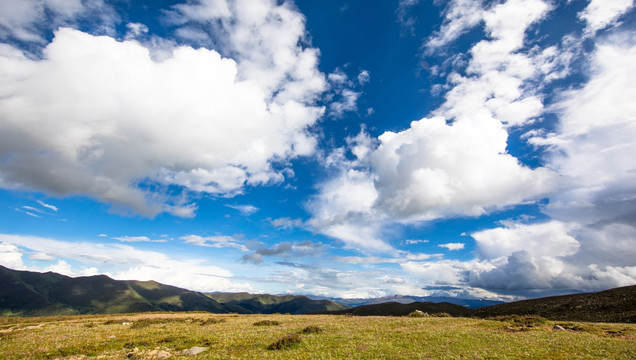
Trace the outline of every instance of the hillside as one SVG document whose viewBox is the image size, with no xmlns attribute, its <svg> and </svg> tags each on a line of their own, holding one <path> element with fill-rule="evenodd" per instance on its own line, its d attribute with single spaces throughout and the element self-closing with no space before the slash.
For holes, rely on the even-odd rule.
<svg viewBox="0 0 636 360">
<path fill-rule="evenodd" d="M 250 294 L 244 293 L 212 293 L 207 295 L 222 304 L 240 308 L 248 312 L 253 313 L 271 314 L 276 313 L 303 314 L 316 311 L 335 311 L 347 309 L 347 307 L 327 300 L 313 300 L 305 296 L 296 296 L 292 295 L 278 296 L 266 294 Z"/>
<path fill-rule="evenodd" d="M 80 314 L 99 314 L 168 311 L 178 312 L 183 311 L 204 311 L 214 313 L 241 313 L 245 314 L 258 313 L 270 308 L 272 312 L 302 313 L 311 311 L 341 309 L 340 305 L 323 301 L 313 301 L 304 297 L 291 297 L 285 301 L 280 300 L 271 307 L 248 306 L 249 302 L 237 307 L 231 303 L 222 304 L 208 295 L 158 283 L 154 281 L 118 281 L 103 275 L 73 278 L 51 272 L 43 273 L 13 270 L 0 266 L 0 315 L 34 316 Z"/>
<path fill-rule="evenodd" d="M 519 301 L 481 308 L 474 311 L 474 315 L 482 318 L 487 317 L 518 314 L 516 315 L 539 315 L 548 319 L 555 320 L 578 321 L 636 323 L 636 286 L 631 286 L 616 288 L 595 293 L 589 293 L 559 296 Z"/>
<path fill-rule="evenodd" d="M 387 302 L 387 303 L 364 305 L 349 309 L 336 311 L 326 312 L 320 311 L 313 314 L 331 314 L 335 315 L 350 314 L 358 316 L 404 316 L 416 310 L 431 314 L 443 313 L 447 313 L 453 316 L 470 316 L 473 311 L 459 305 L 447 303 L 417 302 L 405 304 L 394 302 Z"/>
</svg>

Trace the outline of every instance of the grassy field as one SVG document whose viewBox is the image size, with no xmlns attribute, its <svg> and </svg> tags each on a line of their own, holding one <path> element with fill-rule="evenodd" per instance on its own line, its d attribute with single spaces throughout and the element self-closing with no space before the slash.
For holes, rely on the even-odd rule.
<svg viewBox="0 0 636 360">
<path fill-rule="evenodd" d="M 511 317 L 495 320 L 441 317 L 365 317 L 314 315 L 220 315 L 205 313 L 146 313 L 141 314 L 22 318 L 0 317 L 0 359 L 224 359 L 461 359 L 513 359 L 517 358 L 558 359 L 636 359 L 636 324 L 575 323 L 546 321 L 540 318 Z M 565 330 L 553 329 L 558 324 Z M 195 355 L 188 355 L 197 351 L 203 351 Z"/>
</svg>

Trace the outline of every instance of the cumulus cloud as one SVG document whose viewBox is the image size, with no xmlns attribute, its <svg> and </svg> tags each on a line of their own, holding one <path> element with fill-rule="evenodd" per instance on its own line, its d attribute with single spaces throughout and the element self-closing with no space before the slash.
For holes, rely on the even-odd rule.
<svg viewBox="0 0 636 360">
<path fill-rule="evenodd" d="M 443 244 L 438 244 L 438 247 L 440 247 L 448 249 L 450 251 L 454 251 L 461 250 L 465 248 L 465 244 L 463 243 L 445 243 Z"/>
<path fill-rule="evenodd" d="M 470 234 L 475 240 L 480 256 L 486 259 L 492 259 L 504 256 L 508 256 L 516 252 L 525 250 L 534 255 L 539 256 L 566 256 L 575 253 L 578 249 L 579 245 L 578 241 L 568 234 L 569 230 L 567 225 L 557 221 L 550 221 L 550 222 L 528 225 L 516 223 L 509 223 L 506 227 L 484 230 Z"/>
<path fill-rule="evenodd" d="M 167 211 L 178 216 L 193 216 L 196 206 L 188 203 L 187 196 L 170 196 L 161 191 L 152 193 L 143 190 L 144 182 L 164 186 L 177 185 L 189 191 L 228 195 L 240 193 L 246 185 L 260 185 L 283 181 L 283 175 L 271 163 L 313 153 L 315 139 L 306 131 L 322 113 L 322 109 L 311 104 L 324 88 L 324 77 L 318 72 L 316 51 L 300 47 L 297 43 L 302 33 L 302 20 L 290 19 L 298 29 L 285 37 L 285 42 L 271 44 L 270 52 L 279 45 L 285 53 L 285 66 L 272 72 L 278 75 L 274 78 L 253 59 L 239 57 L 238 61 L 223 57 L 216 50 L 196 49 L 185 46 L 173 48 L 170 57 L 159 62 L 152 59 L 148 48 L 134 41 L 121 42 L 106 36 L 95 36 L 68 28 L 57 29 L 54 40 L 43 49 L 43 59 L 33 60 L 9 45 L 0 45 L 0 77 L 2 81 L 0 116 L 0 185 L 6 188 L 43 191 L 56 196 L 76 194 L 88 195 L 121 208 L 148 216 Z M 285 26 L 286 17 L 277 26 Z M 295 14 L 287 9 L 287 16 Z"/>
<path fill-rule="evenodd" d="M 24 264 L 22 260 L 22 251 L 18 247 L 11 243 L 2 241 L 4 242 L 0 242 L 0 265 L 2 265 L 9 268 L 21 270 L 25 268 Z"/>
<path fill-rule="evenodd" d="M 453 87 L 445 96 L 445 102 L 428 117 L 411 123 L 410 128 L 397 132 L 386 132 L 373 141 L 362 141 L 369 136 L 360 136 L 348 144 L 357 160 L 352 162 L 336 151 L 333 158 L 343 169 L 339 176 L 321 185 L 318 194 L 308 205 L 313 217 L 309 223 L 324 234 L 341 239 L 350 246 L 379 250 L 390 249 L 381 239 L 382 226 L 392 222 L 412 223 L 456 216 L 478 216 L 506 207 L 539 199 L 552 191 L 556 174 L 548 168 L 529 168 L 507 152 L 508 129 L 528 124 L 544 110 L 539 97 L 525 88 L 524 84 L 540 75 L 548 60 L 535 60 L 536 54 L 526 54 L 520 51 L 524 44 L 526 30 L 534 23 L 542 19 L 551 7 L 539 0 L 511 0 L 479 12 L 490 39 L 479 42 L 470 50 L 471 56 L 464 76 L 454 73 L 448 77 Z M 468 12 L 469 2 L 456 2 L 450 11 Z"/>
<path fill-rule="evenodd" d="M 636 243 L 633 237 L 636 233 L 636 228 L 628 225 L 613 224 L 598 228 L 593 228 L 574 223 L 566 224 L 554 220 L 544 223 L 530 224 L 508 223 L 503 227 L 476 232 L 470 235 L 476 240 L 478 255 L 482 268 L 471 269 L 468 281 L 470 285 L 492 290 L 528 291 L 535 290 L 560 290 L 575 289 L 596 291 L 618 286 L 624 286 L 636 283 L 634 260 Z"/>
<path fill-rule="evenodd" d="M 531 169 L 520 164 L 516 158 L 506 153 L 507 133 L 498 121 L 488 115 L 475 116 L 449 124 L 441 117 L 424 119 L 412 123 L 410 129 L 397 133 L 387 132 L 379 137 L 381 144 L 371 157 L 377 178 L 374 185 L 379 194 L 375 206 L 397 219 L 408 221 L 419 221 L 457 215 L 479 216 L 493 209 L 520 203 L 540 196 L 550 190 L 551 173 L 545 169 Z"/>
<path fill-rule="evenodd" d="M 636 166 L 632 154 L 636 153 L 636 105 L 632 100 L 636 93 L 636 85 L 629 79 L 636 69 L 636 45 L 630 37 L 632 33 L 616 35 L 598 44 L 590 59 L 591 65 L 590 79 L 582 88 L 565 92 L 556 107 L 560 118 L 556 131 L 545 136 L 529 139 L 533 144 L 550 146 L 549 163 L 562 177 L 563 189 L 552 197 L 546 211 L 550 216 L 566 221 L 575 221 L 590 224 L 598 222 L 632 222 L 636 214 L 636 204 L 634 200 L 636 192 Z"/>
<path fill-rule="evenodd" d="M 587 7 L 583 11 L 578 14 L 578 17 L 586 22 L 587 26 L 585 30 L 588 34 L 593 34 L 599 30 L 601 30 L 615 23 L 621 16 L 630 11 L 634 4 L 633 0 L 591 0 Z"/>
<path fill-rule="evenodd" d="M 233 276 L 232 272 L 217 266 L 213 265 L 202 259 L 178 259 L 159 252 L 142 250 L 129 245 L 80 242 L 69 242 L 46 238 L 31 236 L 0 234 L 0 249 L 7 250 L 1 253 L 9 253 L 13 262 L 13 268 L 19 268 L 15 253 L 21 253 L 17 246 L 37 252 L 45 253 L 60 260 L 56 263 L 44 268 L 31 268 L 36 271 L 58 271 L 71 276 L 100 273 L 108 275 L 119 280 L 154 280 L 162 283 L 198 291 L 246 291 L 251 290 L 249 284 L 230 280 Z M 70 265 L 72 261 L 86 265 L 79 269 Z M 94 268 L 99 269 L 96 273 Z"/>
<path fill-rule="evenodd" d="M 54 0 L 5 0 L 0 3 L 0 39 L 12 39 L 43 44 L 45 40 L 42 34 L 42 30 L 54 31 L 57 27 L 76 23 L 79 18 L 91 16 L 92 22 L 96 24 L 96 30 L 106 34 L 118 19 L 116 14 L 109 5 L 105 4 L 103 0 L 68 0 L 64 1 Z"/>
</svg>

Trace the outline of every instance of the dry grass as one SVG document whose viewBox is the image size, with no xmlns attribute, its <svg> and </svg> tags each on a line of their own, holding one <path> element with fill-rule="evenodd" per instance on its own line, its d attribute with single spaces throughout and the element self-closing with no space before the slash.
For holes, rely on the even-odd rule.
<svg viewBox="0 0 636 360">
<path fill-rule="evenodd" d="M 204 313 L 147 313 L 139 314 L 35 318 L 0 318 L 0 359 L 124 359 L 130 353 L 141 359 L 170 355 L 172 359 L 194 358 L 199 359 L 375 359 L 380 358 L 403 359 L 456 359 L 477 358 L 500 359 L 520 358 L 583 359 L 634 359 L 636 355 L 636 324 L 604 324 L 548 321 L 544 319 L 508 319 L 486 320 L 462 318 L 427 317 L 421 318 L 282 315 L 220 315 Z M 302 341 L 276 351 L 267 350 L 268 346 L 290 334 L 303 333 Z M 181 352 L 194 347 L 207 347 L 207 351 L 193 357 L 186 356 Z M 258 321 L 276 321 L 278 326 L 253 326 Z M 302 330 L 320 325 L 321 332 Z M 554 324 L 560 324 L 565 331 L 553 331 Z"/>
</svg>

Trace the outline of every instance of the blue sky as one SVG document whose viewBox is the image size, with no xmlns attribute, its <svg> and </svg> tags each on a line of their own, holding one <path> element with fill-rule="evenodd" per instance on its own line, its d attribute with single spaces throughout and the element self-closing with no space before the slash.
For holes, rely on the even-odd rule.
<svg viewBox="0 0 636 360">
<path fill-rule="evenodd" d="M 360 1 L 187 0 L 183 1 L 71 0 L 4 0 L 0 8 L 0 264 L 15 269 L 58 272 L 72 276 L 106 274 L 117 279 L 153 280 L 198 291 L 237 291 L 304 294 L 334 297 L 376 297 L 394 294 L 452 296 L 506 300 L 603 289 L 636 284 L 636 82 L 636 20 L 632 0 Z"/>
</svg>

